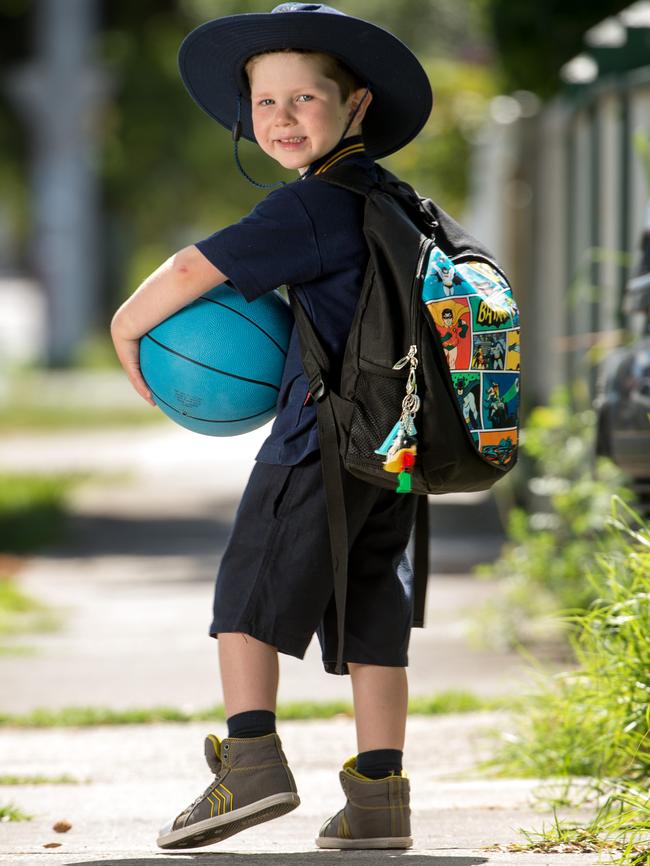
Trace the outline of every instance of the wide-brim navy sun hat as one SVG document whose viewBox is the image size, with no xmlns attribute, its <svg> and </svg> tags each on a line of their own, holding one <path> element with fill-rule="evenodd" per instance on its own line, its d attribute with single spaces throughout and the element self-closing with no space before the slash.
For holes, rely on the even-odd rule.
<svg viewBox="0 0 650 866">
<path fill-rule="evenodd" d="M 224 17 L 206 22 L 189 33 L 180 46 L 178 59 L 181 77 L 192 98 L 211 117 L 230 131 L 237 118 L 237 98 L 241 97 L 241 135 L 254 143 L 251 106 L 244 66 L 249 57 L 263 52 L 286 49 L 298 49 L 325 52 L 341 60 L 370 88 L 373 98 L 363 122 L 363 138 L 366 151 L 373 159 L 385 156 L 402 148 L 417 135 L 427 121 L 432 108 L 433 96 L 427 75 L 419 61 L 408 47 L 390 32 L 370 22 L 346 14 L 323 4 L 284 3 L 267 13 L 249 13 Z"/>
</svg>

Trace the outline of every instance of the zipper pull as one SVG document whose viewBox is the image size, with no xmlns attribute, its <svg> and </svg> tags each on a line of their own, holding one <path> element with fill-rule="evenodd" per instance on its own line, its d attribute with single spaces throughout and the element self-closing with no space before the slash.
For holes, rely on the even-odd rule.
<svg viewBox="0 0 650 866">
<path fill-rule="evenodd" d="M 412 366 L 417 366 L 417 360 L 416 356 L 417 352 L 417 345 L 411 345 L 407 355 L 394 364 L 392 369 L 396 370 L 400 370 L 408 364 Z"/>
</svg>

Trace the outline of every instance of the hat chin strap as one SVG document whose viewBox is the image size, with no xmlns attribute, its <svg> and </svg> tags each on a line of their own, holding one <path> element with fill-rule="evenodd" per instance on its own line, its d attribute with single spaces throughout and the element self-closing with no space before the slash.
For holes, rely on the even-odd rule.
<svg viewBox="0 0 650 866">
<path fill-rule="evenodd" d="M 262 183 L 255 180 L 246 172 L 241 163 L 238 152 L 238 144 L 241 137 L 241 92 L 237 97 L 237 116 L 232 128 L 232 136 L 234 147 L 234 158 L 238 169 L 245 179 L 258 188 L 269 189 L 286 185 L 286 182 L 282 180 L 272 183 Z M 336 147 L 341 143 L 353 122 L 369 91 L 369 85 L 366 85 L 366 89 L 362 97 L 350 117 L 337 143 Z"/>
<path fill-rule="evenodd" d="M 339 144 L 344 138 L 359 110 L 363 104 L 365 100 L 365 98 L 369 91 L 369 85 L 366 85 L 366 89 L 364 93 L 349 119 L 349 120 L 337 144 Z"/>
<path fill-rule="evenodd" d="M 237 99 L 237 116 L 232 128 L 232 135 L 234 146 L 234 158 L 238 169 L 245 179 L 258 188 L 269 189 L 286 185 L 286 182 L 281 180 L 274 183 L 263 183 L 255 181 L 244 169 L 241 163 L 238 152 L 238 145 L 241 135 L 241 93 L 239 93 Z"/>
</svg>

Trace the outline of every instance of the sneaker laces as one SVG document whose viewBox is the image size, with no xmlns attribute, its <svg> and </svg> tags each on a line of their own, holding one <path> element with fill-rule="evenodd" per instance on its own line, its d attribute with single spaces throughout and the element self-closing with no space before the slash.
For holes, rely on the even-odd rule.
<svg viewBox="0 0 650 866">
<path fill-rule="evenodd" d="M 193 802 L 183 812 L 190 812 L 210 793 L 216 782 L 223 768 L 223 764 L 221 759 L 217 750 L 217 745 L 221 743 L 213 734 L 205 738 L 204 751 L 209 768 L 213 771 L 214 775 L 213 779 L 201 794 L 197 796 Z"/>
</svg>

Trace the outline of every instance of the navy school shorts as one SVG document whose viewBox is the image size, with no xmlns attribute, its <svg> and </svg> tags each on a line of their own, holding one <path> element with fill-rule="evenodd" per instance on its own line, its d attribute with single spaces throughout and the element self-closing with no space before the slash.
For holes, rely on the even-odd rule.
<svg viewBox="0 0 650 866">
<path fill-rule="evenodd" d="M 314 633 L 319 637 L 325 671 L 335 673 L 337 632 L 329 533 L 319 452 L 296 466 L 256 463 L 244 492 L 216 580 L 211 637 L 217 637 L 220 632 L 244 632 L 282 652 L 302 659 Z M 413 574 L 406 550 L 414 522 L 417 496 L 400 494 L 365 483 L 344 472 L 344 482 L 349 538 L 348 586 L 343 657 L 345 661 L 387 666 L 406 666 L 413 611 Z"/>
</svg>

